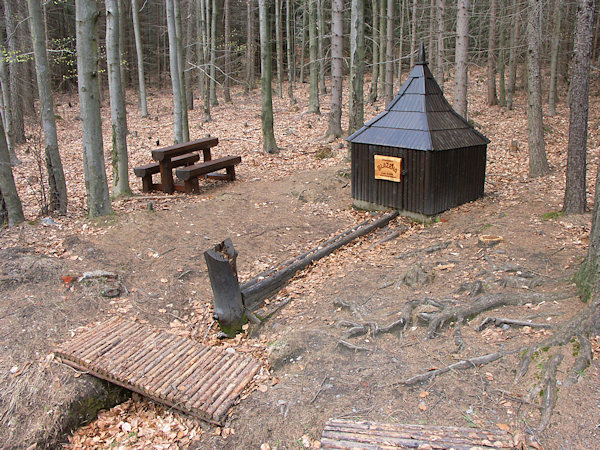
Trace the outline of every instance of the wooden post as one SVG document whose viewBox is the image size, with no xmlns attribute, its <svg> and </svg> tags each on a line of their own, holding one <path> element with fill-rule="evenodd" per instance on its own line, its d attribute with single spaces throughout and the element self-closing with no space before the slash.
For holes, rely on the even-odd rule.
<svg viewBox="0 0 600 450">
<path fill-rule="evenodd" d="M 238 253 L 235 249 L 231 239 L 227 239 L 204 253 L 209 274 L 212 289 L 214 296 L 214 307 L 213 316 L 219 323 L 221 330 L 227 335 L 232 336 L 241 331 L 243 325 L 246 320 L 237 273 L 236 260 Z"/>
</svg>

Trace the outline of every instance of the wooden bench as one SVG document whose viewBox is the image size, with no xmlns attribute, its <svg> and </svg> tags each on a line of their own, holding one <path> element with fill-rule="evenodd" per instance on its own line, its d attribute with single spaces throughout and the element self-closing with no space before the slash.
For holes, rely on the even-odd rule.
<svg viewBox="0 0 600 450">
<path fill-rule="evenodd" d="M 161 189 L 161 184 L 152 184 L 152 175 L 160 172 L 160 166 L 159 162 L 156 162 L 133 168 L 135 175 L 142 178 L 142 192 L 150 192 L 155 189 Z M 198 153 L 189 153 L 171 159 L 171 163 L 172 167 L 189 166 L 199 161 L 200 157 Z"/>
<path fill-rule="evenodd" d="M 218 138 L 213 137 L 204 138 L 151 151 L 152 157 L 158 164 L 158 172 L 152 172 L 156 173 L 160 172 L 161 180 L 160 184 L 152 184 L 150 172 L 144 181 L 144 175 L 149 171 L 156 170 L 154 164 L 149 170 L 147 166 L 134 167 L 134 173 L 142 178 L 144 192 L 148 192 L 154 189 L 159 189 L 167 193 L 172 193 L 176 190 L 184 190 L 182 186 L 175 186 L 173 178 L 173 168 L 187 164 L 180 162 L 187 158 L 178 159 L 180 157 L 196 154 L 198 159 L 188 162 L 191 164 L 199 160 L 199 153 L 201 151 L 205 162 L 211 160 L 211 148 L 218 145 Z"/>
<path fill-rule="evenodd" d="M 177 177 L 184 182 L 184 192 L 189 193 L 195 193 L 199 192 L 199 188 L 198 177 L 206 175 L 213 178 L 224 179 L 232 181 L 235 180 L 235 166 L 241 162 L 241 156 L 228 156 L 185 167 L 181 167 L 176 170 Z M 212 172 L 223 169 L 225 169 L 227 174 L 216 174 Z"/>
</svg>

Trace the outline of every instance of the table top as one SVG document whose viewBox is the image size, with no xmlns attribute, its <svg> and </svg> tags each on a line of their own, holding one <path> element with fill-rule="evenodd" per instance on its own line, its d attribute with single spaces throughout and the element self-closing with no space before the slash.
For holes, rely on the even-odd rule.
<svg viewBox="0 0 600 450">
<path fill-rule="evenodd" d="M 208 150 L 218 144 L 218 138 L 214 137 L 207 137 L 196 140 L 180 144 L 176 144 L 172 146 L 154 150 L 152 150 L 152 158 L 157 161 L 161 161 L 187 153 L 203 150 Z"/>
</svg>

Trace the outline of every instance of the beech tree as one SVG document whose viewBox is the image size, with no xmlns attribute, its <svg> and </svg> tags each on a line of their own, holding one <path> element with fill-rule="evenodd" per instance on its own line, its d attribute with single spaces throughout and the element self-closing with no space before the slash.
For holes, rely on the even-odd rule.
<svg viewBox="0 0 600 450">
<path fill-rule="evenodd" d="M 467 118 L 467 96 L 468 74 L 468 46 L 469 16 L 470 4 L 469 0 L 458 0 L 456 35 L 455 64 L 455 81 L 454 104 L 453 106 L 457 113 Z"/>
<path fill-rule="evenodd" d="M 14 180 L 9 153 L 2 121 L 0 121 L 0 226 L 7 224 L 11 226 L 21 224 L 24 220 L 24 216 L 21 203 Z"/>
<path fill-rule="evenodd" d="M 487 82 L 487 102 L 488 106 L 492 106 L 498 103 L 496 88 L 496 28 L 497 0 L 490 0 L 490 16 L 489 25 L 488 48 L 487 75 L 488 79 Z"/>
<path fill-rule="evenodd" d="M 271 49 L 269 35 L 269 20 L 268 9 L 265 0 L 258 0 L 259 10 L 259 26 L 261 59 L 261 93 L 262 105 L 261 114 L 263 145 L 263 150 L 268 153 L 278 153 L 278 148 L 275 139 L 273 127 L 272 85 L 272 62 Z"/>
<path fill-rule="evenodd" d="M 350 82 L 349 123 L 349 135 L 364 125 L 364 101 L 363 97 L 364 93 L 363 89 L 364 77 L 364 5 L 363 0 L 352 0 L 351 5 L 350 46 Z"/>
<path fill-rule="evenodd" d="M 100 109 L 100 95 L 98 81 L 98 62 L 97 25 L 99 14 L 96 0 L 75 0 L 76 24 L 77 68 L 82 135 L 84 172 L 86 188 L 88 213 L 90 217 L 94 217 L 110 214 L 112 210 L 105 168 Z"/>
<path fill-rule="evenodd" d="M 181 143 L 185 142 L 184 137 L 183 121 L 182 88 L 178 59 L 177 40 L 175 26 L 175 0 L 166 0 L 167 20 L 167 26 L 169 41 L 169 58 L 173 98 L 174 132 L 175 143 Z"/>
<path fill-rule="evenodd" d="M 119 34 L 120 30 L 119 21 L 121 16 L 119 12 L 119 0 L 105 0 L 106 10 L 106 50 L 112 129 L 112 156 L 113 178 L 113 197 L 132 194 L 129 184 L 127 139 L 127 130 L 126 109 L 121 76 L 121 55 L 119 43 Z"/>
<path fill-rule="evenodd" d="M 332 0 L 332 45 L 331 52 L 332 56 L 331 69 L 331 105 L 328 125 L 328 129 L 326 135 L 327 139 L 337 138 L 342 136 L 341 118 L 342 114 L 343 67 L 343 0 Z"/>
<path fill-rule="evenodd" d="M 319 89 L 319 75 L 317 58 L 318 54 L 317 29 L 317 7 L 316 0 L 308 0 L 309 4 L 309 56 L 310 60 L 309 64 L 310 82 L 310 92 L 307 113 L 320 114 Z"/>
<path fill-rule="evenodd" d="M 44 22 L 42 17 L 41 4 L 40 0 L 28 0 L 29 24 L 33 45 L 36 69 L 38 91 L 40 103 L 42 127 L 44 131 L 45 147 L 45 159 L 48 177 L 50 200 L 50 210 L 57 211 L 61 214 L 66 214 L 68 205 L 66 182 L 59 150 L 53 100 L 52 95 L 46 44 Z"/>
<path fill-rule="evenodd" d="M 137 60 L 138 80 L 139 98 L 139 104 L 142 115 L 142 117 L 147 117 L 148 115 L 145 78 L 144 69 L 143 47 L 142 44 L 139 14 L 138 0 L 131 0 L 132 4 L 132 16 L 134 31 Z"/>
</svg>

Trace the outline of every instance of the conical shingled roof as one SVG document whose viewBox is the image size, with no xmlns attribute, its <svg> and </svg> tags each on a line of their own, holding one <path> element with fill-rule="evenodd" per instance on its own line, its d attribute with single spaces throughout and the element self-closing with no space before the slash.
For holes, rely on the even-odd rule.
<svg viewBox="0 0 600 450">
<path fill-rule="evenodd" d="M 418 61 L 398 94 L 382 113 L 367 123 L 363 127 L 347 138 L 348 142 L 396 147 L 414 150 L 433 151 L 456 149 L 475 146 L 486 145 L 491 141 L 476 130 L 461 116 L 452 109 L 426 63 L 423 45 L 422 44 Z"/>
</svg>

